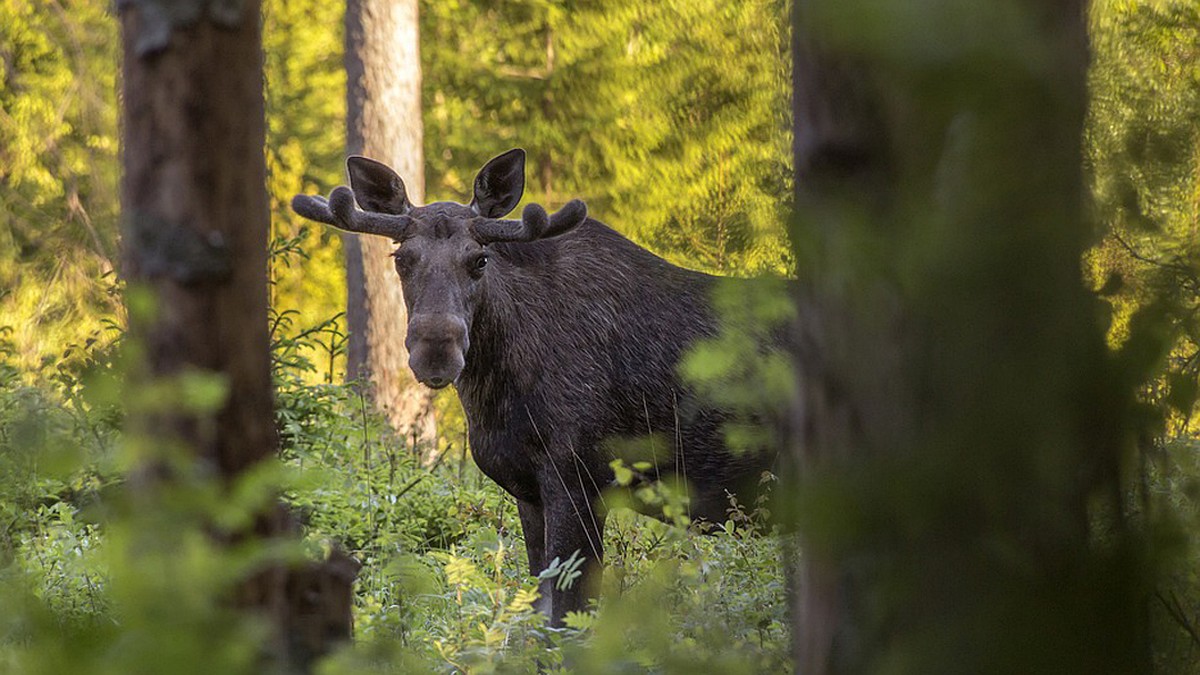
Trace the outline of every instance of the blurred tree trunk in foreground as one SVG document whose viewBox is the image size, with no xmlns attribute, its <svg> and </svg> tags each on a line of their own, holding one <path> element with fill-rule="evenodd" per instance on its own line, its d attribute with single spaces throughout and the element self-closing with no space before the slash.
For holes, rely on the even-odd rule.
<svg viewBox="0 0 1200 675">
<path fill-rule="evenodd" d="M 424 199 L 424 166 L 417 0 L 347 0 L 345 43 L 347 79 L 347 154 L 360 154 L 388 164 L 403 178 L 409 199 L 418 205 Z M 431 442 L 437 435 L 431 404 L 433 392 L 415 381 L 408 367 L 408 352 L 404 345 L 407 317 L 401 286 L 390 255 L 395 246 L 383 238 L 344 234 L 347 274 L 347 320 L 350 337 L 347 358 L 347 377 L 367 382 L 374 401 L 397 432 Z"/>
<path fill-rule="evenodd" d="M 197 375 L 223 383 L 224 398 L 214 412 L 188 408 L 187 396 L 152 410 L 132 410 L 131 427 L 148 434 L 165 454 L 177 446 L 200 475 L 214 475 L 225 489 L 277 452 L 268 339 L 266 285 L 268 213 L 265 185 L 263 85 L 258 1 L 223 10 L 207 1 L 175 2 L 168 8 L 151 3 L 126 3 L 121 12 L 124 53 L 123 184 L 125 270 L 129 282 L 130 330 L 144 352 L 147 386 Z M 275 632 L 265 653 L 302 670 L 313 655 L 327 648 L 331 633 L 349 637 L 349 584 L 329 583 L 346 575 L 346 565 L 339 561 L 289 570 L 275 564 L 243 581 L 232 595 L 234 604 L 263 615 Z M 280 505 L 259 514 L 249 531 L 222 531 L 214 524 L 214 535 L 233 544 L 251 537 L 293 537 L 296 530 Z M 185 470 L 163 453 L 161 464 L 148 466 L 131 482 L 144 495 L 168 493 Z M 321 614 L 327 595 L 330 608 L 343 603 L 344 616 L 330 618 Z M 341 630 L 311 630 L 327 623 L 341 626 Z"/>
<path fill-rule="evenodd" d="M 797 358 L 801 396 L 794 413 L 795 516 L 801 544 L 799 558 L 791 563 L 796 660 L 798 672 L 1143 672 L 1147 662 L 1141 553 L 1124 513 L 1122 463 L 1130 449 L 1131 382 L 1125 382 L 1105 349 L 1097 308 L 1082 286 L 1080 256 L 1093 233 L 1085 219 L 1081 151 L 1087 53 L 1082 0 L 978 0 L 962 3 L 879 3 L 860 0 L 797 0 L 793 41 L 796 208 L 795 244 L 806 295 L 800 298 L 804 346 Z"/>
</svg>

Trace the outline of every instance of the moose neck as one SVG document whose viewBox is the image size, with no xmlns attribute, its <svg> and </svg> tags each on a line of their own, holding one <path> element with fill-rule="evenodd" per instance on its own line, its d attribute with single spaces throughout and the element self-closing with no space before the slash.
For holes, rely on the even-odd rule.
<svg viewBox="0 0 1200 675">
<path fill-rule="evenodd" d="M 510 244 L 496 245 L 493 252 L 496 259 L 493 278 L 488 279 L 476 308 L 470 335 L 470 348 L 464 369 L 458 380 L 457 387 L 465 410 L 469 416 L 483 408 L 481 401 L 493 400 L 499 389 L 519 390 L 530 376 L 529 364 L 536 363 L 545 344 L 539 337 L 545 338 L 548 309 L 542 299 L 545 293 L 544 280 L 550 272 L 546 266 L 554 264 L 553 256 L 547 255 L 546 245 L 540 241 L 524 244 Z M 538 258 L 537 265 L 527 265 L 531 256 Z"/>
<path fill-rule="evenodd" d="M 511 400 L 516 405 L 534 407 L 548 388 L 570 386 L 578 377 L 588 377 L 589 359 L 603 358 L 614 345 L 636 343 L 639 331 L 666 330 L 665 325 L 644 325 L 644 317 L 672 317 L 671 325 L 682 326 L 698 335 L 711 332 L 710 288 L 715 278 L 673 266 L 597 221 L 589 220 L 574 230 L 554 238 L 534 242 L 492 245 L 494 263 L 475 309 L 466 364 L 457 385 L 467 417 L 484 413 L 526 415 L 525 409 L 497 411 L 496 399 Z M 640 358 L 667 359 L 667 349 L 661 347 Z M 569 352 L 582 360 L 575 367 L 563 361 Z M 545 381 L 557 377 L 559 382 Z"/>
</svg>

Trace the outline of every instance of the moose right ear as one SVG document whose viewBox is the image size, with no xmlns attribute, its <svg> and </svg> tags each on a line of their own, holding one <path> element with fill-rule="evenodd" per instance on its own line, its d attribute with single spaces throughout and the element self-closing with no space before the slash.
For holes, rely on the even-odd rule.
<svg viewBox="0 0 1200 675">
<path fill-rule="evenodd" d="M 510 212 L 519 202 L 522 196 L 524 187 L 525 150 L 518 148 L 504 153 L 488 161 L 475 177 L 474 190 L 471 206 L 480 215 L 486 218 L 501 218 Z"/>
<path fill-rule="evenodd" d="M 347 159 L 347 170 L 355 200 L 363 210 L 392 215 L 403 215 L 413 208 L 407 198 L 405 186 L 398 174 L 385 164 L 365 157 L 352 156 Z"/>
</svg>

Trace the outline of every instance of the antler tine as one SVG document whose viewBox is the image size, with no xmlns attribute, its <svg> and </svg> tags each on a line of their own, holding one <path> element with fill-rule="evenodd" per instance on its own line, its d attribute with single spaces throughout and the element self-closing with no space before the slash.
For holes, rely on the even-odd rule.
<svg viewBox="0 0 1200 675">
<path fill-rule="evenodd" d="M 366 211 L 357 208 L 353 194 L 350 188 L 342 186 L 334 189 L 329 200 L 331 210 L 342 228 L 350 231 L 367 234 L 372 234 L 389 237 L 395 241 L 400 241 L 410 236 L 415 221 L 411 217 L 404 215 L 392 215 Z"/>
<path fill-rule="evenodd" d="M 299 215 L 307 219 L 331 225 L 337 224 L 325 198 L 318 195 L 312 195 L 296 194 L 291 201 L 292 210 Z"/>
<path fill-rule="evenodd" d="M 520 223 L 523 237 L 522 241 L 528 241 L 541 238 L 549 227 L 549 218 L 546 211 L 541 205 L 534 203 L 530 203 L 523 209 Z"/>
<path fill-rule="evenodd" d="M 586 204 L 581 199 L 573 199 L 549 217 L 549 227 L 541 236 L 547 237 L 556 236 L 582 224 L 586 220 L 588 213 Z"/>
<path fill-rule="evenodd" d="M 586 219 L 587 211 L 586 206 L 581 200 L 573 200 L 552 216 L 548 216 L 544 208 L 536 203 L 530 203 L 523 210 L 521 220 L 495 220 L 481 219 L 474 222 L 471 227 L 473 236 L 482 244 L 506 242 L 527 242 L 546 237 L 557 236 L 581 224 Z"/>
<path fill-rule="evenodd" d="M 521 220 L 494 220 L 481 217 L 471 222 L 469 227 L 473 238 L 481 244 L 485 245 L 493 243 L 522 242 L 529 241 L 533 239 L 525 222 Z"/>
<path fill-rule="evenodd" d="M 357 208 L 352 191 L 348 187 L 340 186 L 332 191 L 328 200 L 318 196 L 296 195 L 292 201 L 292 207 L 295 212 L 305 218 L 337 227 L 352 232 L 385 236 L 397 241 L 401 241 L 411 235 L 414 221 L 410 216 L 397 216 L 363 211 Z"/>
</svg>

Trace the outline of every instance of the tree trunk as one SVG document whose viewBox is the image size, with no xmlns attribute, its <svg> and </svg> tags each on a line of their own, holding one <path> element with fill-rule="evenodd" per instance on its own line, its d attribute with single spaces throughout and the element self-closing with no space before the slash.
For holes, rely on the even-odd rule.
<svg viewBox="0 0 1200 675">
<path fill-rule="evenodd" d="M 347 0 L 345 46 L 347 78 L 347 154 L 359 154 L 390 164 L 403 179 L 410 199 L 416 204 L 424 200 L 424 168 L 417 0 Z M 389 255 L 394 247 L 383 238 L 343 235 L 347 263 L 347 317 L 349 332 L 347 377 L 368 383 L 371 397 L 399 434 L 432 442 L 437 430 L 431 408 L 433 393 L 415 381 L 408 367 L 408 353 L 404 345 L 407 317 L 400 283 Z"/>
<path fill-rule="evenodd" d="M 123 178 L 122 185 L 124 268 L 129 287 L 130 335 L 145 349 L 144 385 L 188 374 L 217 376 L 225 385 L 226 395 L 218 410 L 131 411 L 130 427 L 153 435 L 159 447 L 184 447 L 201 467 L 210 468 L 224 488 L 232 485 L 246 470 L 277 453 L 267 318 L 267 261 L 269 220 L 265 176 L 263 86 L 259 3 L 249 0 L 234 12 L 221 14 L 203 2 L 176 2 L 170 11 L 130 2 L 121 11 L 124 54 Z M 355 565 L 337 558 L 328 565 L 314 564 L 298 570 L 268 569 L 243 582 L 233 594 L 235 605 L 264 615 L 275 631 L 265 652 L 291 667 L 304 669 L 314 656 L 328 649 L 332 635 L 349 636 L 349 586 Z M 252 531 L 213 533 L 222 539 L 295 536 L 295 525 L 280 506 L 259 515 Z M 142 495 L 169 492 L 173 474 L 165 465 L 146 467 L 130 481 Z M 315 643 L 302 636 L 313 622 L 326 626 Z M 150 311 L 139 299 L 152 298 Z M 183 19 L 192 9 L 199 18 Z"/>
<path fill-rule="evenodd" d="M 792 416 L 790 445 L 799 551 L 789 562 L 797 672 L 1142 672 L 1145 667 L 1136 557 L 1122 519 L 1120 464 L 1128 445 L 1129 398 L 1109 363 L 1092 306 L 1081 285 L 1080 258 L 1091 231 L 1082 214 L 1081 140 L 1086 52 L 1083 9 L 1080 0 L 977 1 L 965 3 L 872 3 L 842 0 L 796 0 L 793 38 L 796 199 L 795 244 L 803 282 L 797 361 L 800 397 Z"/>
<path fill-rule="evenodd" d="M 138 53 L 137 42 L 151 31 L 149 13 L 127 8 L 122 14 L 125 49 L 123 87 L 124 102 L 122 204 L 124 215 L 125 272 L 130 284 L 148 284 L 157 299 L 154 321 L 142 327 L 151 375 L 169 377 L 191 367 L 227 376 L 228 398 L 219 415 L 218 426 L 206 434 L 187 429 L 198 454 L 228 477 L 277 452 L 270 372 L 266 282 L 268 213 L 265 179 L 261 46 L 257 17 L 258 2 L 248 3 L 233 28 L 219 28 L 204 20 L 169 33 L 169 43 L 143 55 Z"/>
</svg>

